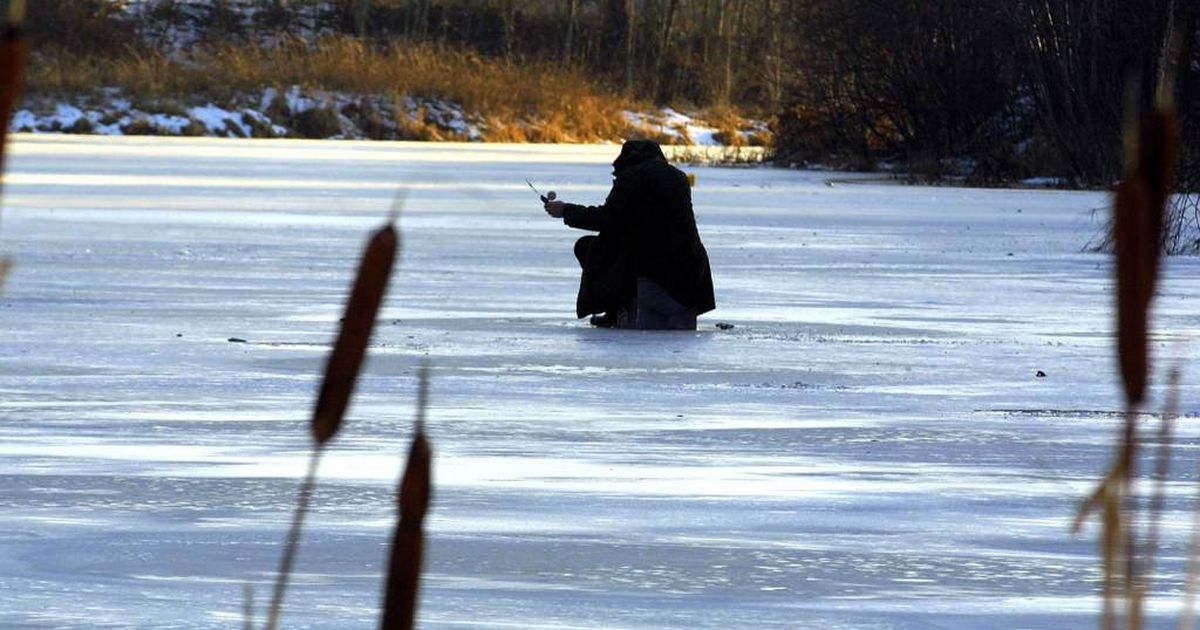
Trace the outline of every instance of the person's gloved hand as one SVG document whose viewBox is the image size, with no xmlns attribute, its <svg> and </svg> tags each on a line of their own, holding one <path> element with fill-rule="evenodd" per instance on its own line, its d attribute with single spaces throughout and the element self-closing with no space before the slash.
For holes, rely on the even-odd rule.
<svg viewBox="0 0 1200 630">
<path fill-rule="evenodd" d="M 562 218 L 565 205 L 562 201 L 555 200 L 551 201 L 545 202 L 544 207 L 545 211 L 552 217 L 557 218 Z"/>
</svg>

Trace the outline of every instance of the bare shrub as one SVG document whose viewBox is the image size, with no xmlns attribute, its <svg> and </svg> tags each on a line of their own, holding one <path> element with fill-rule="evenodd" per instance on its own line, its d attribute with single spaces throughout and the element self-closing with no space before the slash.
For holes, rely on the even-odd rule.
<svg viewBox="0 0 1200 630">
<path fill-rule="evenodd" d="M 39 0 L 27 3 L 27 12 L 25 26 L 34 49 L 49 45 L 67 47 L 80 56 L 92 54 L 118 51 L 128 46 L 133 39 L 135 28 L 131 22 L 119 19 L 124 3 L 107 0 Z"/>
<path fill-rule="evenodd" d="M 127 135 L 136 136 L 147 136 L 164 135 L 163 130 L 159 127 L 150 119 L 143 117 L 137 117 L 121 127 L 122 132 Z"/>
<path fill-rule="evenodd" d="M 338 112 L 333 107 L 328 106 L 310 108 L 293 114 L 290 127 L 301 137 L 311 139 L 326 139 L 341 133 L 342 129 Z"/>
</svg>

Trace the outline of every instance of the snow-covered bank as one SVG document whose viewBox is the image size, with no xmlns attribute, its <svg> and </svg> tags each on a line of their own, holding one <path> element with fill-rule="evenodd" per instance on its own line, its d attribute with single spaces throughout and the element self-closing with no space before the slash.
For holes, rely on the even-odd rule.
<svg viewBox="0 0 1200 630">
<path fill-rule="evenodd" d="M 1109 460 L 1119 401 L 1111 355 L 1107 257 L 1079 252 L 1097 226 L 1089 211 L 1105 203 L 1105 194 L 826 184 L 830 173 L 695 167 L 697 220 L 712 258 L 719 306 L 696 334 L 593 331 L 571 317 L 578 277 L 570 245 L 579 234 L 546 217 L 524 178 L 573 201 L 599 202 L 608 188 L 615 147 L 17 136 L 6 182 L 0 249 L 19 263 L 0 301 L 0 570 L 2 628 L 231 628 L 239 624 L 241 584 L 250 580 L 264 599 L 305 459 L 306 423 L 314 387 L 364 235 L 386 215 L 398 185 L 407 188 L 403 253 L 352 416 L 326 459 L 284 626 L 339 629 L 373 627 L 397 476 L 410 433 L 416 364 L 428 358 L 434 366 L 430 427 L 437 458 L 422 628 L 611 628 L 1094 629 L 1098 567 L 1093 539 L 1067 533 L 1077 503 Z M 1152 628 L 1167 628 L 1180 598 L 1191 486 L 1181 472 L 1172 485 Z M 1163 341 L 1195 336 L 1200 260 L 1170 259 L 1155 317 Z M 1197 411 L 1195 379 L 1185 379 L 1184 412 Z M 1185 420 L 1181 439 L 1194 444 L 1200 427 Z"/>
<path fill-rule="evenodd" d="M 481 139 L 484 124 L 477 116 L 470 120 L 459 105 L 446 101 L 403 98 L 397 107 L 391 99 L 306 91 L 294 86 L 282 93 L 270 87 L 260 94 L 237 97 L 222 105 L 202 100 L 197 105 L 183 106 L 174 101 L 134 102 L 117 90 L 103 90 L 101 97 L 82 97 L 66 100 L 34 99 L 15 113 L 11 127 L 16 132 L 59 132 L 107 135 L 205 136 L 238 138 L 315 137 L 312 139 L 404 139 L 405 126 L 426 129 L 430 139 L 472 141 Z"/>
<path fill-rule="evenodd" d="M 103 90 L 98 95 L 68 99 L 31 98 L 13 115 L 12 132 L 117 135 L 200 136 L 239 138 L 277 138 L 478 141 L 486 140 L 490 125 L 500 124 L 479 112 L 467 112 L 461 105 L 444 99 L 350 95 L 320 91 L 306 91 L 295 85 L 283 92 L 269 87 L 260 93 L 231 98 L 220 104 L 202 98 L 186 105 L 174 100 L 133 100 L 115 89 Z M 624 134 L 608 139 L 614 143 L 630 137 L 649 137 L 671 145 L 700 148 L 694 155 L 723 155 L 721 147 L 741 148 L 742 161 L 762 161 L 763 145 L 770 142 L 770 132 L 763 122 L 748 121 L 734 133 L 720 131 L 697 114 L 685 114 L 668 108 L 649 112 L 624 112 Z M 537 122 L 517 121 L 517 126 L 532 129 Z"/>
</svg>

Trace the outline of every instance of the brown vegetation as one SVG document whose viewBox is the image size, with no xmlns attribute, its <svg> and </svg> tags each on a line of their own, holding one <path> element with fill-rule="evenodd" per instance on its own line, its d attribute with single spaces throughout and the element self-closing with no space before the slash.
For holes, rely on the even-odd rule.
<svg viewBox="0 0 1200 630">
<path fill-rule="evenodd" d="M 451 50 L 428 44 L 406 45 L 398 43 L 376 46 L 355 38 L 329 36 L 312 43 L 292 38 L 265 45 L 225 43 L 202 47 L 182 58 L 158 51 L 128 51 L 121 55 L 81 57 L 63 48 L 42 49 L 35 56 L 29 74 L 30 91 L 40 94 L 73 94 L 93 92 L 97 86 L 116 87 L 135 99 L 170 99 L 187 94 L 219 99 L 268 87 L 297 85 L 311 89 L 362 95 L 387 95 L 396 101 L 404 97 L 448 99 L 461 105 L 468 112 L 484 112 L 498 124 L 490 125 L 487 140 L 572 141 L 607 140 L 621 135 L 626 125 L 619 112 L 631 104 L 590 81 L 582 72 L 535 62 L 508 63 L 461 50 Z M 436 132 L 419 128 L 410 121 L 394 121 L 406 124 L 413 139 L 435 139 Z M 322 120 L 300 121 L 312 127 Z M 521 121 L 526 131 L 515 131 Z"/>
</svg>

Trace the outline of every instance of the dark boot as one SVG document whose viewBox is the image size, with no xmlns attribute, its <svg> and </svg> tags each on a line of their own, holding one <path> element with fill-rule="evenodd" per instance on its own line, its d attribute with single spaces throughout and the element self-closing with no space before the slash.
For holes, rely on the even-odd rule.
<svg viewBox="0 0 1200 630">
<path fill-rule="evenodd" d="M 592 316 L 589 321 L 591 326 L 602 328 L 612 328 L 616 326 L 618 322 L 618 318 L 616 312 L 610 311 L 605 313 Z"/>
</svg>

